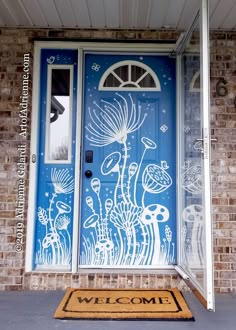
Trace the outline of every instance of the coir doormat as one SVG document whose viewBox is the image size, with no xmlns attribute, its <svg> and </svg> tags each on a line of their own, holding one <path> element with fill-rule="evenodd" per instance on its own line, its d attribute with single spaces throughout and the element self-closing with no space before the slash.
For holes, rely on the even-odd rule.
<svg viewBox="0 0 236 330">
<path fill-rule="evenodd" d="M 176 289 L 165 290 L 159 289 L 152 290 L 148 289 L 92 289 L 68 289 L 65 295 L 55 313 L 54 318 L 65 319 L 124 319 L 167 320 L 185 320 L 194 321 L 193 316 L 186 303 L 180 291 Z"/>
</svg>

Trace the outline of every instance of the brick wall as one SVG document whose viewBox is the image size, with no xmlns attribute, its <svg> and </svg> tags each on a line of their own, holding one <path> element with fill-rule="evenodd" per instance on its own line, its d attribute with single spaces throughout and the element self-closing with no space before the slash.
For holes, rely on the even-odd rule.
<svg viewBox="0 0 236 330">
<path fill-rule="evenodd" d="M 224 292 L 236 292 L 236 195 L 236 105 L 235 101 L 236 93 L 236 33 L 223 33 L 216 33 L 211 35 L 211 102 L 212 136 L 218 138 L 218 142 L 212 145 L 212 171 L 213 193 L 213 209 L 214 231 L 215 280 L 215 287 L 217 291 Z M 219 97 L 216 93 L 216 85 L 221 77 L 225 78 L 227 82 L 228 95 L 225 97 Z"/>
<path fill-rule="evenodd" d="M 182 289 L 188 289 L 183 281 L 175 274 L 162 275 L 158 274 L 140 274 L 136 273 L 122 274 L 62 274 L 40 273 L 24 274 L 24 246 L 22 252 L 15 252 L 15 246 L 17 231 L 17 220 L 15 216 L 15 211 L 17 200 L 17 193 L 18 177 L 16 172 L 18 155 L 17 147 L 22 139 L 19 135 L 19 103 L 22 90 L 23 58 L 25 53 L 33 53 L 33 38 L 41 37 L 45 38 L 86 39 L 119 39 L 142 40 L 177 39 L 178 33 L 174 31 L 114 31 L 82 30 L 12 29 L 2 28 L 0 32 L 0 146 L 1 150 L 0 159 L 0 290 L 43 289 L 63 289 L 69 286 L 100 287 L 166 287 L 176 286 Z M 211 101 L 212 123 L 212 135 L 219 140 L 212 147 L 213 214 L 214 224 L 215 287 L 217 292 L 236 292 L 236 205 L 236 154 L 236 108 L 234 101 L 236 94 L 236 33 L 222 32 L 211 33 Z M 219 98 L 216 93 L 216 84 L 222 76 L 227 80 L 228 96 Z M 25 209 L 27 209 L 27 187 L 28 167 L 26 171 L 25 200 Z M 24 229 L 24 238 L 26 231 L 26 223 L 27 213 L 23 217 Z M 29 152 L 30 135 L 27 135 L 27 152 Z M 30 117 L 28 126 L 30 129 Z"/>
</svg>

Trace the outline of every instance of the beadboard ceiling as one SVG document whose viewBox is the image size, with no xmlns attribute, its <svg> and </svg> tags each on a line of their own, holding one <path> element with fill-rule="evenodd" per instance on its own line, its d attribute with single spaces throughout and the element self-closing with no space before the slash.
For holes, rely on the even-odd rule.
<svg viewBox="0 0 236 330">
<path fill-rule="evenodd" d="M 187 29 L 192 20 L 196 14 L 199 0 L 0 0 L 0 26 L 15 27 L 67 28 L 123 29 L 149 29 L 168 28 Z M 210 0 L 210 29 L 228 29 L 232 30 L 236 28 L 236 0 Z"/>
</svg>

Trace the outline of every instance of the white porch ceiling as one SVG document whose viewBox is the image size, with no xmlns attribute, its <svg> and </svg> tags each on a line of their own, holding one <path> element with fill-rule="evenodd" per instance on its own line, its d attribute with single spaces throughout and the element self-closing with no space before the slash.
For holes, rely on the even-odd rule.
<svg viewBox="0 0 236 330">
<path fill-rule="evenodd" d="M 13 27 L 63 28 L 79 28 L 112 29 L 155 29 L 164 28 L 187 29 L 196 14 L 199 0 L 0 0 L 0 26 Z M 236 29 L 236 0 L 210 0 L 210 29 Z"/>
</svg>

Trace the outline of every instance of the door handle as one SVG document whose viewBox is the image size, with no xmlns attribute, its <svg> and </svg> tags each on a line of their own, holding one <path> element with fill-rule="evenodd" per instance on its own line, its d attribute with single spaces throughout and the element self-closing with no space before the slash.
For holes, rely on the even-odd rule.
<svg viewBox="0 0 236 330">
<path fill-rule="evenodd" d="M 88 178 L 92 177 L 93 174 L 91 170 L 86 170 L 85 173 L 84 173 L 86 178 Z"/>
<path fill-rule="evenodd" d="M 217 137 L 215 138 L 211 138 L 210 141 L 213 142 L 218 142 L 218 138 Z"/>
<path fill-rule="evenodd" d="M 204 140 L 203 138 L 197 138 L 195 141 L 194 145 L 194 149 L 200 151 L 202 155 L 203 153 L 204 155 L 204 151 L 208 150 L 203 146 Z M 211 137 L 210 142 L 218 142 L 218 138 L 212 138 Z"/>
<path fill-rule="evenodd" d="M 202 138 L 198 138 L 194 141 L 197 142 L 202 142 L 205 140 Z M 218 142 L 218 138 L 211 138 L 210 141 L 213 142 Z"/>
</svg>

